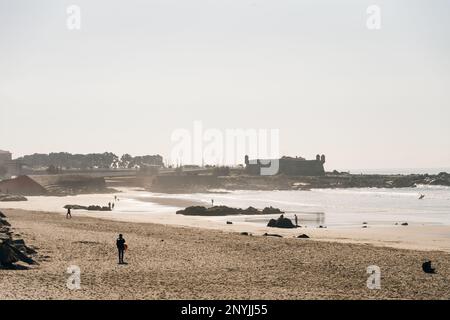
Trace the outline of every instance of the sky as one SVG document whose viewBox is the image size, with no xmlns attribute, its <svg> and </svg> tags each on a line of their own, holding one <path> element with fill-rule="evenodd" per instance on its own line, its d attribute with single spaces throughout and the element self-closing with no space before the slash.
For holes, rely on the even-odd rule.
<svg viewBox="0 0 450 320">
<path fill-rule="evenodd" d="M 223 132 L 236 129 L 279 130 L 279 154 L 312 158 L 319 153 L 327 156 L 326 169 L 371 168 L 417 168 L 450 167 L 450 3 L 446 0 L 391 0 L 387 1 L 343 0 L 189 0 L 106 1 L 70 0 L 0 0 L 0 149 L 10 150 L 17 157 L 25 154 L 56 152 L 88 153 L 109 151 L 119 154 L 160 154 L 169 160 L 174 148 L 173 134 L 181 129 L 193 132 L 195 123 L 201 122 L 203 128 Z M 80 7 L 81 29 L 71 30 L 67 27 L 67 8 L 72 5 Z M 377 5 L 380 9 L 380 29 L 369 29 L 367 7 Z"/>
</svg>

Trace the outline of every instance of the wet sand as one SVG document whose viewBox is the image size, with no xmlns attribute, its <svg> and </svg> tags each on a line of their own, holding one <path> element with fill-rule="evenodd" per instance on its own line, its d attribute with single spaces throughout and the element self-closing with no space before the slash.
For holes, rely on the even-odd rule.
<svg viewBox="0 0 450 320">
<path fill-rule="evenodd" d="M 233 232 L 247 232 L 259 235 L 266 233 L 276 233 L 288 237 L 292 237 L 301 233 L 305 233 L 313 239 L 320 241 L 331 241 L 343 243 L 369 244 L 377 246 L 417 250 L 439 250 L 450 253 L 450 225 L 428 225 L 411 223 L 407 226 L 396 225 L 380 225 L 370 223 L 363 229 L 364 225 L 348 227 L 331 227 L 322 229 L 314 227 L 304 227 L 297 229 L 275 229 L 243 221 L 238 217 L 229 216 L 219 217 L 204 217 L 176 215 L 175 211 L 179 208 L 194 205 L 209 205 L 209 203 L 204 203 L 187 198 L 183 199 L 162 195 L 150 196 L 145 192 L 124 188 L 122 193 L 117 193 L 120 201 L 116 202 L 115 210 L 110 212 L 104 212 L 73 210 L 71 214 L 75 217 L 91 217 L 116 221 L 142 223 L 150 223 L 186 227 L 197 227 L 206 229 Z M 65 216 L 64 204 L 93 205 L 91 204 L 106 205 L 113 200 L 113 195 L 106 194 L 89 194 L 76 196 L 58 197 L 28 197 L 29 201 L 21 202 L 0 202 L 0 210 L 15 209 L 55 212 Z M 158 206 L 153 209 L 146 209 L 142 211 L 133 211 L 133 208 L 148 204 Z M 233 221 L 232 225 L 226 224 L 227 221 Z M 292 215 L 286 214 L 291 219 Z M 254 215 L 248 219 L 254 219 Z M 272 217 L 266 217 L 268 221 Z"/>
<path fill-rule="evenodd" d="M 70 221 L 60 214 L 12 209 L 2 209 L 16 233 L 20 233 L 28 244 L 37 248 L 39 265 L 27 270 L 0 270 L 0 299 L 383 299 L 450 299 L 450 257 L 448 253 L 433 251 L 403 250 L 369 245 L 316 241 L 310 239 L 278 238 L 258 236 L 245 236 L 238 233 L 187 227 L 178 227 L 159 224 L 122 222 L 91 218 L 77 215 Z M 67 275 L 66 270 L 69 265 L 78 265 L 81 270 L 81 290 L 70 290 L 66 288 Z M 366 268 L 370 265 L 378 265 L 381 269 L 381 290 L 369 290 L 366 285 L 367 277 Z M 119 232 L 123 233 L 129 246 L 125 259 L 129 265 L 117 265 L 115 238 Z M 427 259 L 432 260 L 439 273 L 434 275 L 424 274 L 420 265 Z"/>
</svg>

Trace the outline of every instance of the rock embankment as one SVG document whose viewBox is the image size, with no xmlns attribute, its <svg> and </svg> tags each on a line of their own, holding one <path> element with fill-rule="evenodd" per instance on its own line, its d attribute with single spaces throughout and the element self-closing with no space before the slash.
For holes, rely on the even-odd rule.
<svg viewBox="0 0 450 320">
<path fill-rule="evenodd" d="M 5 202 L 22 201 L 27 201 L 27 198 L 23 196 L 18 195 L 4 194 L 0 193 L 0 202 Z"/>
<path fill-rule="evenodd" d="M 267 226 L 269 227 L 284 228 L 296 228 L 298 227 L 294 225 L 290 219 L 283 216 L 283 215 L 276 219 L 271 219 L 268 224 Z"/>
<path fill-rule="evenodd" d="M 37 264 L 32 257 L 36 252 L 35 250 L 27 246 L 26 245 L 24 240 L 15 236 L 11 230 L 11 224 L 6 220 L 6 216 L 0 211 L 0 268 L 5 268 L 10 269 L 19 268 L 18 262 L 23 262 L 30 265 Z"/>
<path fill-rule="evenodd" d="M 190 206 L 185 209 L 177 211 L 177 214 L 197 216 L 216 216 L 239 215 L 248 215 L 271 214 L 281 214 L 283 213 L 280 209 L 271 207 L 267 207 L 262 210 L 259 210 L 253 207 L 249 207 L 246 209 L 227 207 L 229 206 L 215 206 L 207 208 L 203 206 Z"/>
</svg>

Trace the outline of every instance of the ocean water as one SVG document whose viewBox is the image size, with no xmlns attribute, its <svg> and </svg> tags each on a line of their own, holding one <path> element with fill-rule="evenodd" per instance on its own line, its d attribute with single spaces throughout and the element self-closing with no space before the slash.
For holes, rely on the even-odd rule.
<svg viewBox="0 0 450 320">
<path fill-rule="evenodd" d="M 407 222 L 411 224 L 438 225 L 450 225 L 450 187 L 436 186 L 419 186 L 415 188 L 387 189 L 366 188 L 354 189 L 316 189 L 309 191 L 234 191 L 226 193 L 188 194 L 148 194 L 148 196 L 161 198 L 198 201 L 203 203 L 207 206 L 211 204 L 211 199 L 215 199 L 213 204 L 244 208 L 251 206 L 261 209 L 268 206 L 273 206 L 286 212 L 285 216 L 292 218 L 296 213 L 302 225 L 337 227 L 360 226 L 363 222 L 379 225 L 393 225 L 397 223 Z M 227 220 L 265 225 L 270 218 L 278 217 L 276 215 L 206 217 L 204 219 Z M 173 212 L 181 207 L 174 206 L 169 209 L 167 206 L 153 206 L 153 210 L 165 207 L 166 212 Z M 421 193 L 426 197 L 422 201 L 418 199 Z"/>
</svg>

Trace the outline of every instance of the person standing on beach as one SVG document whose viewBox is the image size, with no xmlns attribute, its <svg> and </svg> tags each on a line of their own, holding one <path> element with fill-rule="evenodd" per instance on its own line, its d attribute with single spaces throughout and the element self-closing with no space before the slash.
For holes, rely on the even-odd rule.
<svg viewBox="0 0 450 320">
<path fill-rule="evenodd" d="M 214 207 L 214 199 L 211 199 L 212 207 Z"/>
<path fill-rule="evenodd" d="M 294 216 L 295 222 L 295 226 L 298 226 L 298 218 L 296 214 Z"/>
<path fill-rule="evenodd" d="M 67 208 L 66 219 L 71 219 L 72 218 L 71 213 L 71 208 L 69 207 Z"/>
<path fill-rule="evenodd" d="M 119 234 L 119 236 L 117 240 L 116 241 L 116 245 L 118 250 L 119 260 L 119 264 L 124 264 L 124 260 L 125 242 L 126 242 L 122 234 Z"/>
</svg>

